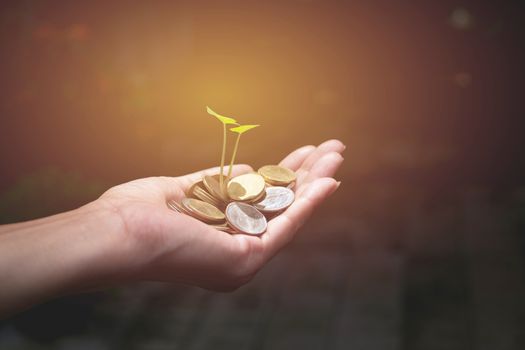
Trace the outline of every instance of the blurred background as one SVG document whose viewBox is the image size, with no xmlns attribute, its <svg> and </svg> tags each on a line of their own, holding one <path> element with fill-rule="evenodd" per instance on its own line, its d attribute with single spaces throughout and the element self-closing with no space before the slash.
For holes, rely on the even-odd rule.
<svg viewBox="0 0 525 350">
<path fill-rule="evenodd" d="M 157 175 L 179 175 L 219 164 L 222 138 L 220 124 L 205 112 L 206 105 L 243 123 L 263 125 L 242 138 L 237 160 L 256 167 L 276 163 L 294 148 L 338 137 L 346 144 L 345 163 L 336 177 L 343 182 L 338 192 L 316 214 L 295 241 L 257 275 L 251 283 L 228 295 L 182 286 L 147 283 L 50 301 L 0 323 L 0 349 L 525 349 L 525 140 L 523 131 L 525 66 L 525 6 L 519 1 L 336 1 L 332 0 L 228 1 L 18 1 L 0 2 L 0 224 L 21 221 L 72 209 L 96 198 L 110 186 L 136 178 Z"/>
</svg>

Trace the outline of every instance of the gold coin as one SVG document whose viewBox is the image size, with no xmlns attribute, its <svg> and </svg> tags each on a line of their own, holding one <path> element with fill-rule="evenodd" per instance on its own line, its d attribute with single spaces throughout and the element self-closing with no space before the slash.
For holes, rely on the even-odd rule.
<svg viewBox="0 0 525 350">
<path fill-rule="evenodd" d="M 172 209 L 177 212 L 189 215 L 189 214 L 185 208 L 180 204 L 175 201 L 176 200 L 172 200 L 168 202 L 167 203 L 168 207 Z"/>
<path fill-rule="evenodd" d="M 246 174 L 240 175 L 230 180 L 227 185 L 227 192 L 229 197 L 234 200 L 239 201 L 249 201 L 260 197 L 265 188 L 265 183 L 264 178 L 260 175 L 256 173 L 248 173 Z"/>
<path fill-rule="evenodd" d="M 221 224 L 210 224 L 209 226 L 216 229 L 217 230 L 225 232 L 232 234 L 238 232 L 230 226 L 227 222 L 225 222 Z"/>
<path fill-rule="evenodd" d="M 225 220 L 225 216 L 219 209 L 212 205 L 203 201 L 191 198 L 184 198 L 181 205 L 195 217 L 203 221 L 208 222 L 221 222 Z"/>
<path fill-rule="evenodd" d="M 249 203 L 254 204 L 252 203 L 257 203 L 263 200 L 266 196 L 267 192 L 265 186 L 265 190 L 263 190 L 261 194 L 257 197 L 251 200 L 245 202 Z"/>
<path fill-rule="evenodd" d="M 224 194 L 224 189 L 221 189 L 220 186 L 219 174 L 215 174 L 217 175 L 210 176 L 208 175 L 203 177 L 203 182 L 204 186 L 210 194 L 216 198 L 221 201 L 226 202 L 228 199 L 225 193 Z M 226 177 L 224 177 L 225 181 Z"/>
<path fill-rule="evenodd" d="M 296 180 L 296 176 L 295 172 L 288 168 L 276 165 L 267 165 L 260 168 L 258 172 L 264 179 L 268 183 L 273 186 L 286 186 L 295 181 Z"/>
<path fill-rule="evenodd" d="M 203 189 L 199 188 L 195 188 L 194 192 L 193 193 L 195 198 L 196 198 L 211 204 L 217 207 L 221 207 L 221 202 L 207 192 Z"/>
<path fill-rule="evenodd" d="M 186 194 L 189 197 L 193 197 L 194 195 L 194 193 L 197 188 L 201 188 L 204 189 L 204 185 L 202 180 L 201 180 L 194 183 L 187 189 Z"/>
<path fill-rule="evenodd" d="M 168 207 L 173 210 L 179 212 L 181 212 L 178 207 L 175 203 L 174 201 L 168 201 L 167 204 Z"/>
</svg>

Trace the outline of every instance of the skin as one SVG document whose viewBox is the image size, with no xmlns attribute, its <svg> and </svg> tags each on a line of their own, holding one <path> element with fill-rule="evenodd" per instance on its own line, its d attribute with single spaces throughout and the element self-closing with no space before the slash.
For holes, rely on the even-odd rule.
<svg viewBox="0 0 525 350">
<path fill-rule="evenodd" d="M 296 200 L 285 212 L 269 221 L 267 231 L 259 237 L 240 234 L 230 234 L 218 231 L 191 217 L 175 212 L 167 207 L 166 202 L 172 199 L 179 200 L 183 198 L 186 189 L 205 175 L 216 174 L 220 168 L 214 168 L 179 177 L 153 177 L 136 180 L 113 187 L 93 202 L 74 210 L 38 220 L 0 226 L 0 319 L 36 304 L 55 297 L 140 281 L 149 280 L 188 284 L 216 291 L 232 291 L 247 283 L 269 260 L 289 243 L 317 207 L 338 188 L 339 184 L 333 177 L 343 161 L 342 153 L 345 147 L 339 140 L 329 140 L 317 146 L 304 146 L 292 152 L 279 163 L 297 172 Z M 236 165 L 233 169 L 233 176 L 254 170 L 247 165 Z"/>
</svg>

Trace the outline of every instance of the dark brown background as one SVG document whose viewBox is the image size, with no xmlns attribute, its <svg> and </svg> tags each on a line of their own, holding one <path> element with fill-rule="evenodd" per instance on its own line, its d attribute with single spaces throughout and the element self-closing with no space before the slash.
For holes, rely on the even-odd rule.
<svg viewBox="0 0 525 350">
<path fill-rule="evenodd" d="M 0 223 L 14 222 L 70 209 L 93 199 L 113 184 L 144 176 L 182 174 L 219 163 L 221 126 L 204 112 L 207 105 L 242 122 L 263 124 L 241 140 L 238 161 L 257 166 L 278 161 L 293 148 L 337 137 L 347 145 L 344 164 L 337 176 L 343 183 L 337 194 L 317 213 L 298 239 L 245 287 L 232 294 L 214 294 L 192 288 L 146 284 L 91 295 L 61 299 L 33 309 L 0 325 L 0 348 L 94 348 L 157 349 L 174 348 L 319 349 L 522 349 L 525 345 L 525 253 L 525 194 L 522 120 L 524 116 L 525 8 L 517 1 L 495 2 L 423 1 L 181 1 L 81 2 L 3 1 L 0 6 Z"/>
</svg>

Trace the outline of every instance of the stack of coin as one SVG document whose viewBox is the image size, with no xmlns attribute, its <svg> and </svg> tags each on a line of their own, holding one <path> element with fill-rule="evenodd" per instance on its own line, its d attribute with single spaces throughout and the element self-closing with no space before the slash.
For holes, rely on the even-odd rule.
<svg viewBox="0 0 525 350">
<path fill-rule="evenodd" d="M 223 201 L 210 194 L 204 185 L 203 181 L 201 180 L 190 187 L 187 192 L 186 195 L 191 198 L 196 198 L 215 206 L 216 207 L 220 207 Z"/>
<path fill-rule="evenodd" d="M 260 168 L 257 173 L 253 172 L 237 176 L 225 182 L 225 185 L 221 188 L 218 175 L 206 176 L 201 180 L 193 184 L 186 192 L 187 198 L 182 199 L 180 203 L 173 201 L 168 202 L 168 206 L 174 210 L 193 217 L 221 231 L 232 233 L 241 233 L 255 235 L 259 235 L 265 232 L 267 227 L 267 216 L 274 216 L 283 211 L 293 203 L 295 196 L 291 189 L 297 178 L 293 171 L 284 167 L 275 165 L 268 165 Z"/>
</svg>

